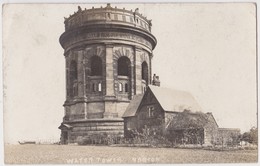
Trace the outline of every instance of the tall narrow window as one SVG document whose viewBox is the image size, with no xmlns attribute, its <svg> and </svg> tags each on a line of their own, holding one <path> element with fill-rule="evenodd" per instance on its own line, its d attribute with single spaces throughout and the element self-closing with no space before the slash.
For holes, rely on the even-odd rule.
<svg viewBox="0 0 260 166">
<path fill-rule="evenodd" d="M 130 62 L 129 58 L 125 57 L 127 56 L 123 56 L 119 58 L 118 61 L 118 75 L 127 76 L 131 75 L 130 74 Z"/>
<path fill-rule="evenodd" d="M 122 92 L 123 86 L 122 88 L 122 83 L 119 83 L 119 92 Z"/>
<path fill-rule="evenodd" d="M 128 92 L 128 85 L 129 84 L 125 83 L 125 92 Z"/>
<path fill-rule="evenodd" d="M 144 61 L 142 64 L 142 79 L 146 81 L 146 84 L 148 84 L 148 66 L 146 62 Z"/>
<path fill-rule="evenodd" d="M 96 87 L 94 83 L 92 85 L 92 92 L 95 92 L 96 90 L 96 88 L 94 87 Z"/>
<path fill-rule="evenodd" d="M 102 84 L 100 82 L 98 85 L 98 91 L 101 92 L 102 90 Z"/>
<path fill-rule="evenodd" d="M 92 56 L 91 59 L 91 76 L 102 76 L 102 61 L 100 57 L 96 56 Z"/>
<path fill-rule="evenodd" d="M 149 106 L 148 109 L 148 117 L 154 117 L 154 107 L 153 106 Z"/>
</svg>

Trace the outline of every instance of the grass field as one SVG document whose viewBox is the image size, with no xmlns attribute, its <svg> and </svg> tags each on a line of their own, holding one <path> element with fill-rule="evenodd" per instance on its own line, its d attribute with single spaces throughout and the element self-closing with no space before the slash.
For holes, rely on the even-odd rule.
<svg viewBox="0 0 260 166">
<path fill-rule="evenodd" d="M 149 148 L 127 147 L 92 146 L 54 145 L 5 145 L 5 154 L 4 159 L 6 164 L 67 164 L 100 163 L 169 163 L 248 163 L 257 162 L 257 150 L 248 150 L 226 151 L 213 151 L 198 149 L 185 149 L 163 148 Z"/>
</svg>

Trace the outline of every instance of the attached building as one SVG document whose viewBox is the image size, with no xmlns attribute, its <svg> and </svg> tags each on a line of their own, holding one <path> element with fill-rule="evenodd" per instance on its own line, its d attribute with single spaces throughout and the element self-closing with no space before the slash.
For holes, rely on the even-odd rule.
<svg viewBox="0 0 260 166">
<path fill-rule="evenodd" d="M 218 126 L 212 114 L 213 113 L 202 113 L 201 108 L 194 98 L 190 93 L 183 91 L 175 90 L 154 86 L 149 86 L 145 94 L 135 96 L 127 108 L 125 113 L 123 114 L 124 122 L 124 133 L 125 137 L 131 137 L 130 135 L 131 131 L 136 130 L 141 133 L 144 128 L 149 128 L 150 132 L 154 134 L 158 134 L 166 136 L 170 140 L 177 143 L 190 143 L 211 144 L 216 141 L 217 137 L 218 130 Z"/>
</svg>

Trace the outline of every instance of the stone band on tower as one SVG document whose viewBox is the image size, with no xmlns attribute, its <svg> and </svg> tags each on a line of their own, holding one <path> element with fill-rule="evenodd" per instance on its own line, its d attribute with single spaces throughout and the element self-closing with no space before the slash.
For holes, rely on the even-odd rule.
<svg viewBox="0 0 260 166">
<path fill-rule="evenodd" d="M 65 110 L 65 115 L 62 123 L 60 127 L 61 131 L 61 142 L 65 144 L 70 143 L 79 142 L 86 137 L 92 134 L 105 133 L 123 134 L 123 122 L 122 115 L 134 95 L 141 94 L 145 91 L 147 86 L 151 83 L 151 67 L 152 51 L 156 45 L 156 39 L 151 33 L 151 21 L 139 13 L 137 8 L 134 12 L 123 9 L 113 8 L 108 3 L 105 8 L 95 8 L 82 10 L 79 6 L 78 11 L 65 20 L 65 31 L 60 38 L 60 43 L 64 49 L 64 54 L 66 62 L 66 100 L 64 104 Z"/>
</svg>

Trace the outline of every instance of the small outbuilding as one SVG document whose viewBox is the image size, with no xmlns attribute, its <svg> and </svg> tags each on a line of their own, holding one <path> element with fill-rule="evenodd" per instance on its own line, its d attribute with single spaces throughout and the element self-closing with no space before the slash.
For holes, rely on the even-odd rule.
<svg viewBox="0 0 260 166">
<path fill-rule="evenodd" d="M 174 90 L 166 88 L 155 86 L 149 86 L 146 91 L 143 95 L 136 95 L 130 103 L 123 115 L 124 121 L 124 134 L 126 138 L 132 137 L 133 130 L 141 133 L 144 129 L 148 129 L 151 134 L 156 135 L 160 135 L 165 136 L 169 140 L 176 143 L 197 144 L 212 144 L 216 141 L 217 137 L 218 130 L 218 126 L 212 114 L 213 113 L 202 113 L 201 108 L 193 96 L 189 93 L 184 91 Z"/>
<path fill-rule="evenodd" d="M 218 137 L 217 144 L 226 145 L 238 145 L 240 142 L 240 138 L 239 140 L 240 134 L 240 129 L 236 128 L 219 128 L 218 131 Z"/>
</svg>

